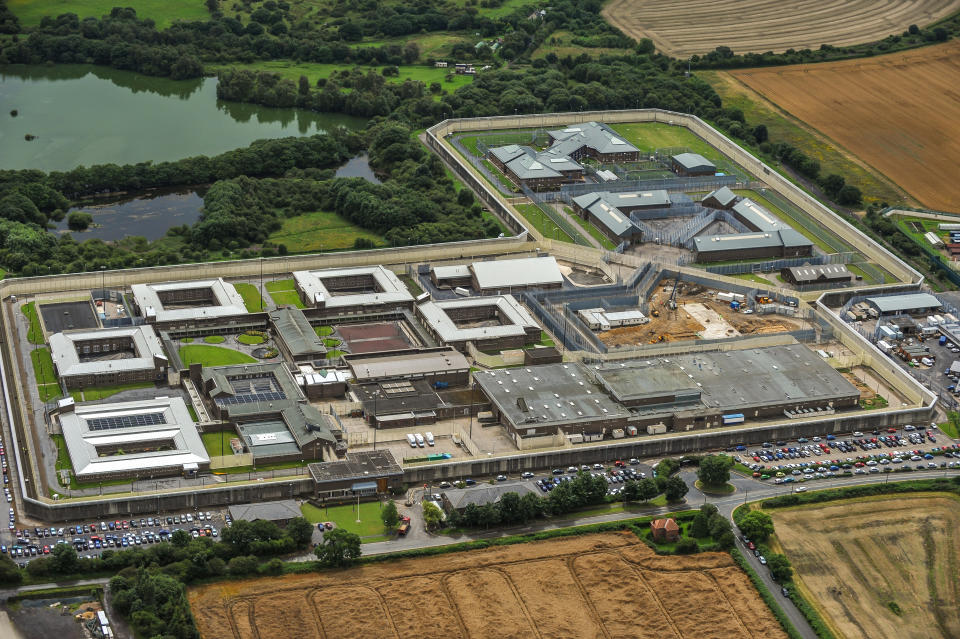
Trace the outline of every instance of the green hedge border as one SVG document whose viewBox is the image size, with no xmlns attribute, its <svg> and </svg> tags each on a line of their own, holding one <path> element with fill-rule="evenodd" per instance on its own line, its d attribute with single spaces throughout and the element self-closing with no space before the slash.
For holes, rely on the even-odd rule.
<svg viewBox="0 0 960 639">
<path fill-rule="evenodd" d="M 737 548 L 731 548 L 730 553 L 736 563 L 748 576 L 761 597 L 790 639 L 803 639 L 803 635 L 799 632 L 789 619 L 777 600 L 775 596 L 767 587 L 753 568 L 747 561 Z"/>
</svg>

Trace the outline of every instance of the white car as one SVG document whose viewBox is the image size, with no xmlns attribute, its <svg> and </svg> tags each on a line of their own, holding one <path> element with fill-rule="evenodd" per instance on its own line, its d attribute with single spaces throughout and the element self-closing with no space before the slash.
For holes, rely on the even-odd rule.
<svg viewBox="0 0 960 639">
<path fill-rule="evenodd" d="M 807 487 L 803 486 L 798 486 L 800 487 L 796 487 L 794 490 L 795 493 L 805 492 L 807 489 Z"/>
</svg>

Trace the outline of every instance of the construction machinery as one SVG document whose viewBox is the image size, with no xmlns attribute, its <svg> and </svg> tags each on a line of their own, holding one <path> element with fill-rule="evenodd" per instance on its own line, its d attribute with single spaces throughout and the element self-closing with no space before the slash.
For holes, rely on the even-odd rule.
<svg viewBox="0 0 960 639">
<path fill-rule="evenodd" d="M 678 277 L 676 278 L 672 292 L 667 304 L 670 310 L 676 310 L 677 307 L 676 300 L 680 278 L 678 274 Z"/>
</svg>

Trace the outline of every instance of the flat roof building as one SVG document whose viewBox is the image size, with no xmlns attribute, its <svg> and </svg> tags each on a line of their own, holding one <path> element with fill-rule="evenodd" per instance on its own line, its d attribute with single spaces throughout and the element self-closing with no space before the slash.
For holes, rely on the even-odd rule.
<svg viewBox="0 0 960 639">
<path fill-rule="evenodd" d="M 872 297 L 866 298 L 867 302 L 874 306 L 882 314 L 918 314 L 939 308 L 943 305 L 934 295 L 926 293 L 910 293 L 906 294 Z"/>
<path fill-rule="evenodd" d="M 854 277 L 844 264 L 827 264 L 823 265 L 810 265 L 781 268 L 781 276 L 784 281 L 797 285 L 828 284 L 850 282 Z"/>
<path fill-rule="evenodd" d="M 308 470 L 316 485 L 315 490 L 315 497 L 322 500 L 340 500 L 386 493 L 403 485 L 403 471 L 389 450 L 348 452 L 343 460 L 308 464 Z"/>
<path fill-rule="evenodd" d="M 554 256 L 474 262 L 470 266 L 473 277 L 473 288 L 482 293 L 505 293 L 532 288 L 561 288 L 563 283 L 563 278 Z"/>
<path fill-rule="evenodd" d="M 257 520 L 270 521 L 282 527 L 286 526 L 292 519 L 303 516 L 299 506 L 295 500 L 279 500 L 268 502 L 232 505 L 228 506 L 228 510 L 233 520 L 244 520 L 252 522 Z"/>
<path fill-rule="evenodd" d="M 286 357 L 295 363 L 310 362 L 324 358 L 327 352 L 323 339 L 319 337 L 301 310 L 296 308 L 281 308 L 269 312 L 269 317 L 278 345 Z"/>
<path fill-rule="evenodd" d="M 417 306 L 416 312 L 422 323 L 433 336 L 443 344 L 452 346 L 461 351 L 466 351 L 466 344 L 472 341 L 479 350 L 495 350 L 507 348 L 521 348 L 529 342 L 539 341 L 541 328 L 526 309 L 512 295 L 501 295 L 426 302 Z"/>
<path fill-rule="evenodd" d="M 76 478 L 84 482 L 122 478 L 151 477 L 183 474 L 190 475 L 209 468 L 210 460 L 194 422 L 183 400 L 178 397 L 159 397 L 133 402 L 82 404 L 67 407 L 59 414 L 58 418 Z"/>
<path fill-rule="evenodd" d="M 142 382 L 154 382 L 163 380 L 167 374 L 168 360 L 161 343 L 151 325 L 141 325 L 128 327 L 55 333 L 49 340 L 51 355 L 57 374 L 69 389 Z"/>
<path fill-rule="evenodd" d="M 694 153 L 681 153 L 671 157 L 672 168 L 677 175 L 682 176 L 691 176 L 714 175 L 716 171 L 716 166 L 702 155 Z"/>
<path fill-rule="evenodd" d="M 380 265 L 365 267 L 355 267 L 294 272 L 293 277 L 302 302 L 308 307 L 328 311 L 332 314 L 356 314 L 371 311 L 395 310 L 403 308 L 412 309 L 414 299 L 405 285 L 392 271 Z"/>
<path fill-rule="evenodd" d="M 172 282 L 152 284 L 133 284 L 131 288 L 135 306 L 139 315 L 149 323 L 167 324 L 172 323 L 186 323 L 246 315 L 247 311 L 244 301 L 233 285 L 226 282 L 221 278 L 205 280 Z"/>
<path fill-rule="evenodd" d="M 440 266 L 431 268 L 431 278 L 434 284 L 438 287 L 447 287 L 470 286 L 472 275 L 469 265 L 464 264 L 460 265 Z"/>
<path fill-rule="evenodd" d="M 733 260 L 738 259 L 807 257 L 813 253 L 813 243 L 802 234 L 791 228 L 777 231 L 698 236 L 693 238 L 693 246 L 698 262 Z"/>
<path fill-rule="evenodd" d="M 343 359 L 350 371 L 354 381 L 361 384 L 365 383 L 398 379 L 425 379 L 432 383 L 441 382 L 451 386 L 465 385 L 468 381 L 470 365 L 467 359 L 459 352 L 451 347 L 441 347 L 395 352 L 388 351 L 369 354 L 346 355 Z"/>
</svg>

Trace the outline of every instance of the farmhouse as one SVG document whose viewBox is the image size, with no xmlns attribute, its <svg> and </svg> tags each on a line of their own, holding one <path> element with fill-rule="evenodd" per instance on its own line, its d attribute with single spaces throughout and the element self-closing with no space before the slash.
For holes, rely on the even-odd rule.
<svg viewBox="0 0 960 639">
<path fill-rule="evenodd" d="M 669 543 L 679 541 L 680 535 L 680 529 L 674 518 L 668 518 L 664 519 L 656 519 L 650 522 L 650 529 L 654 541 L 661 543 L 665 542 Z"/>
<path fill-rule="evenodd" d="M 209 280 L 132 285 L 131 290 L 136 311 L 147 323 L 153 323 L 168 328 L 176 326 L 190 326 L 202 321 L 232 318 L 248 315 L 242 298 L 232 284 L 228 284 L 221 278 Z"/>
<path fill-rule="evenodd" d="M 387 351 L 369 354 L 345 355 L 343 359 L 349 369 L 355 383 L 360 384 L 401 379 L 411 380 L 424 379 L 435 385 L 439 383 L 448 386 L 464 386 L 468 382 L 470 365 L 466 358 L 452 347 L 418 349 L 413 351 Z"/>
<path fill-rule="evenodd" d="M 472 263 L 470 267 L 472 274 L 472 287 L 482 294 L 500 294 L 514 292 L 532 288 L 552 289 L 563 287 L 563 278 L 555 258 L 551 256 L 543 257 L 485 261 Z"/>
<path fill-rule="evenodd" d="M 682 153 L 671 157 L 671 166 L 673 171 L 679 176 L 685 177 L 692 176 L 713 176 L 716 172 L 716 166 L 711 162 L 701 155 L 694 153 Z"/>
<path fill-rule="evenodd" d="M 667 208 L 672 203 L 668 194 L 664 189 L 644 192 L 594 192 L 572 198 L 573 210 L 581 217 L 591 222 L 613 242 L 618 243 L 625 241 L 636 243 L 642 240 L 642 231 L 629 217 L 630 212 L 638 210 Z"/>
<path fill-rule="evenodd" d="M 279 308 L 268 313 L 276 342 L 277 346 L 288 360 L 296 363 L 311 362 L 325 357 L 327 350 L 322 339 L 317 334 L 301 310 L 296 308 Z"/>
<path fill-rule="evenodd" d="M 412 309 L 414 300 L 407 288 L 393 272 L 382 265 L 364 267 L 354 267 L 294 272 L 293 277 L 301 300 L 307 307 L 323 311 L 323 315 L 345 315 L 405 309 Z"/>
<path fill-rule="evenodd" d="M 85 482 L 123 478 L 152 477 L 183 474 L 190 475 L 209 468 L 210 460 L 184 401 L 178 397 L 159 397 L 135 402 L 104 403 L 65 406 L 58 417 L 76 479 Z"/>
<path fill-rule="evenodd" d="M 781 276 L 784 281 L 797 285 L 827 284 L 848 283 L 854 278 L 845 265 L 841 264 L 829 264 L 825 265 L 815 265 L 781 268 Z"/>
<path fill-rule="evenodd" d="M 99 386 L 160 381 L 166 377 L 168 360 L 160 341 L 150 324 L 130 327 L 65 332 L 52 335 L 49 340 L 51 355 L 57 374 L 69 390 Z"/>
<path fill-rule="evenodd" d="M 541 328 L 527 311 L 510 295 L 502 295 L 426 302 L 417 306 L 416 312 L 422 323 L 437 340 L 444 344 L 465 352 L 470 341 L 480 350 L 499 350 L 507 348 L 522 348 L 526 343 L 539 341 Z"/>
</svg>

